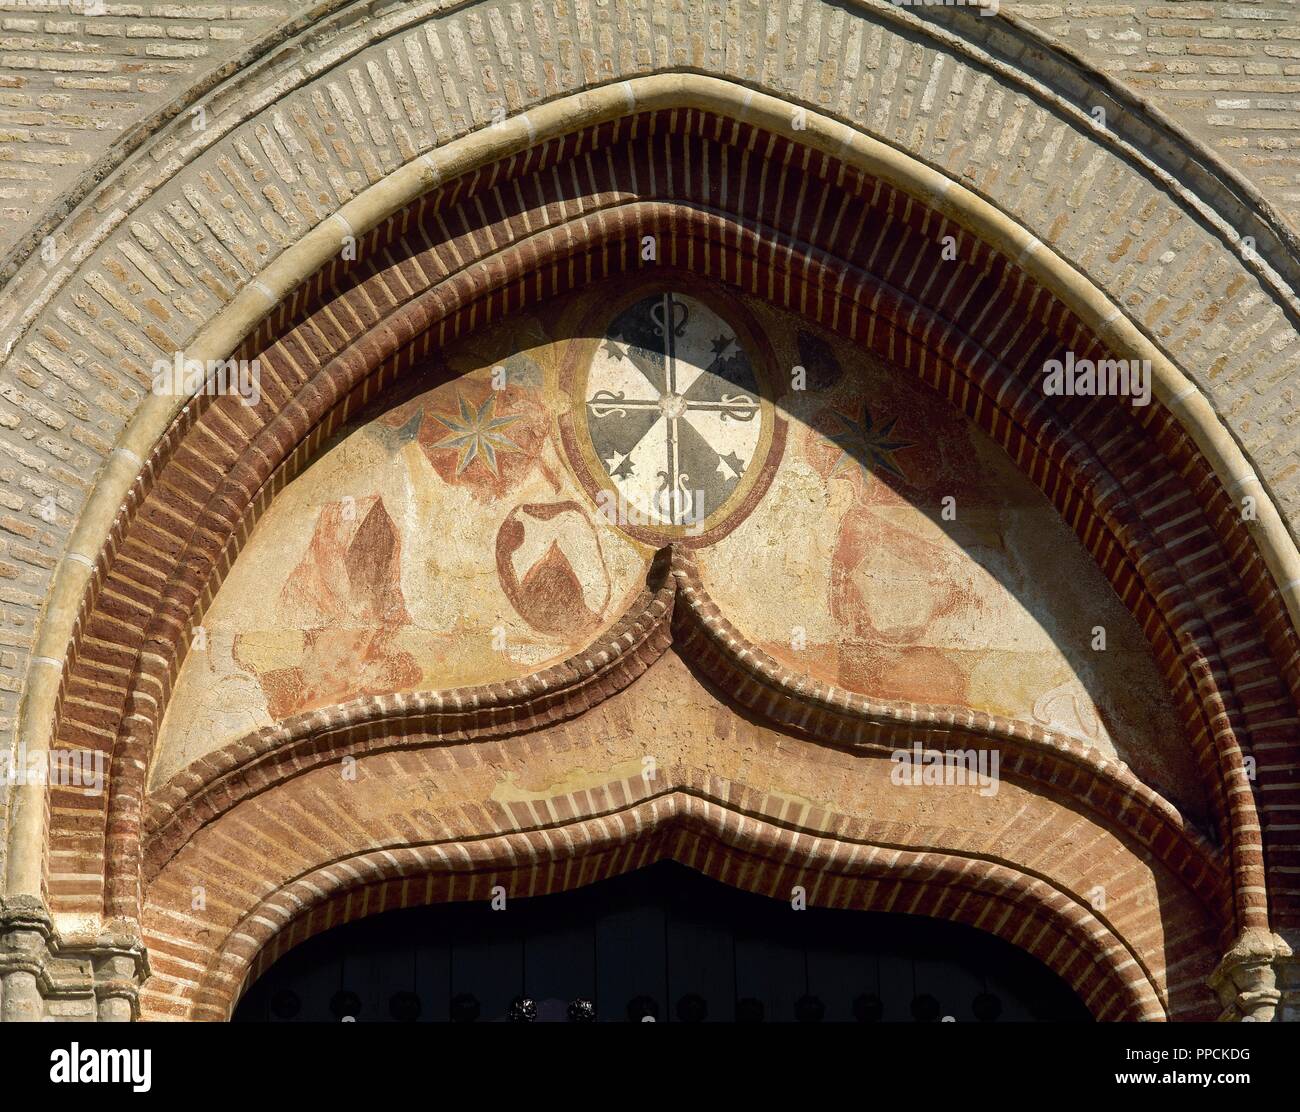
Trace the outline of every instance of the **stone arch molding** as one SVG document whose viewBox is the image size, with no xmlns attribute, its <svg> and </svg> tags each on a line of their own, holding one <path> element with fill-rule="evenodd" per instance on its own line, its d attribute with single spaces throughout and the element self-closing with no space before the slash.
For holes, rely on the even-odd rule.
<svg viewBox="0 0 1300 1112">
<path fill-rule="evenodd" d="M 137 371 L 171 343 L 199 359 L 225 357 L 308 277 L 337 254 L 340 234 L 360 235 L 432 187 L 561 133 L 644 109 L 699 107 L 780 132 L 791 129 L 792 98 L 771 96 L 752 87 L 768 83 L 799 102 L 817 101 L 811 79 L 801 85 L 766 74 L 745 84 L 689 73 L 661 73 L 620 79 L 598 69 L 582 76 L 585 91 L 532 106 L 517 87 L 512 108 L 528 107 L 500 124 L 450 141 L 414 156 L 353 196 L 309 229 L 281 192 L 282 208 L 241 195 L 241 201 L 260 210 L 262 228 L 276 227 L 279 240 L 260 253 L 250 248 L 259 223 L 216 212 L 197 187 L 223 156 L 215 147 L 183 168 L 170 188 L 198 212 L 207 229 L 194 225 L 194 244 L 211 235 L 225 272 L 204 274 L 221 288 L 219 313 L 200 308 L 198 291 L 187 300 L 179 273 L 150 261 L 148 251 L 163 240 L 158 223 L 122 219 L 66 284 L 86 283 L 62 305 L 56 299 L 23 315 L 8 355 L 10 368 L 39 353 L 47 367 L 63 360 L 59 347 L 40 340 L 64 326 L 90 343 L 116 336 Z M 1120 310 L 1121 299 L 1105 293 L 1124 289 L 1123 276 L 1090 257 L 1088 277 L 1066 262 L 1048 241 L 1056 237 L 1068 248 L 1069 236 L 1039 238 L 1026 227 L 1047 228 L 1041 219 L 1020 223 L 931 163 L 950 169 L 934 147 L 918 161 L 825 113 L 807 110 L 799 141 L 824 153 L 854 162 L 975 233 L 1053 293 L 1114 349 L 1153 360 L 1157 397 L 1175 413 L 1229 492 L 1255 490 L 1260 481 L 1215 411 L 1231 409 L 1211 393 L 1209 398 L 1176 365 L 1194 366 L 1198 340 L 1157 330 L 1160 346 L 1150 340 L 1151 323 Z M 125 423 L 114 447 L 100 437 L 107 460 L 92 497 L 78 518 L 49 596 L 21 709 L 20 737 L 32 750 L 48 746 L 64 657 L 118 513 L 139 482 L 144 462 L 175 418 L 182 400 L 145 396 L 136 409 L 117 407 Z M 13 807 L 7 858 L 7 892 L 14 897 L 40 892 L 43 872 L 45 801 L 41 792 L 22 792 Z M 1300 568 L 1294 545 L 1273 500 L 1261 490 L 1259 519 L 1250 532 L 1286 602 L 1293 627 L 1296 621 Z M 231 131 L 225 155 L 249 167 L 258 162 L 258 145 L 270 160 L 278 142 L 289 143 L 272 104 L 263 110 L 261 132 L 251 120 L 244 135 Z M 1252 304 L 1267 306 L 1242 332 L 1277 337 L 1285 283 L 1267 267 L 1243 280 L 1267 295 Z M 171 293 L 182 312 L 151 321 L 148 290 L 130 288 L 141 276 L 159 292 Z M 1253 303 L 1236 269 L 1223 267 L 1224 299 Z M 139 218 L 177 204 L 142 190 L 129 210 Z M 131 268 L 126 286 L 115 288 L 108 260 L 126 258 Z M 898 27 L 899 14 L 873 8 L 874 28 Z M 693 64 L 665 46 L 656 69 Z M 1199 226 L 1173 220 L 1165 235 L 1201 236 Z M 835 114 L 853 116 L 854 102 L 842 95 Z M 172 244 L 179 259 L 198 252 L 183 240 Z M 467 16 L 487 5 L 466 5 L 452 13 Z M 887 47 L 897 31 L 886 28 L 878 36 Z M 1273 350 L 1284 358 L 1289 345 L 1274 342 Z M 342 113 L 342 105 L 331 93 L 321 93 Z M 885 118 L 867 115 L 878 130 Z M 576 42 L 595 42 L 579 30 Z M 186 174 L 196 183 L 187 193 Z"/>
</svg>

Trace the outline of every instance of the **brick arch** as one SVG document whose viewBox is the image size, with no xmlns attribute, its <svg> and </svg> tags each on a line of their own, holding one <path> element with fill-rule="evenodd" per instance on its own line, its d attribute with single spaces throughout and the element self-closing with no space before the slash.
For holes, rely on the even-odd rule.
<svg viewBox="0 0 1300 1112">
<path fill-rule="evenodd" d="M 957 796 L 931 796 L 924 814 L 891 781 L 890 741 L 904 737 L 906 716 L 924 708 L 900 708 L 889 733 L 830 742 L 740 713 L 696 676 L 689 655 L 675 649 L 651 661 L 634 683 L 590 702 L 587 712 L 566 718 L 545 712 L 504 732 L 492 729 L 488 707 L 462 707 L 462 718 L 479 726 L 438 735 L 433 701 L 394 696 L 385 701 L 392 718 L 403 707 L 424 727 L 396 726 L 404 741 L 388 746 L 377 723 L 375 746 L 338 747 L 345 707 L 323 711 L 318 729 L 321 760 L 287 754 L 284 768 L 248 769 L 251 792 L 213 783 L 230 796 L 154 861 L 149 870 L 142 926 L 154 976 L 144 995 L 146 1017 L 190 1017 L 211 971 L 231 949 L 251 955 L 322 891 L 353 892 L 350 916 L 377 910 L 359 894 L 375 873 L 401 860 L 408 895 L 432 872 L 476 873 L 488 845 L 524 860 L 530 847 L 544 852 L 548 877 L 577 871 L 588 834 L 614 829 L 633 842 L 686 795 L 727 817 L 722 827 L 746 843 L 760 824 L 779 829 L 773 859 L 808 873 L 823 871 L 819 848 L 836 842 L 849 861 L 884 866 L 956 858 L 942 880 L 993 864 L 1001 878 L 1024 877 L 1028 897 L 1016 908 L 983 905 L 987 890 L 952 884 L 946 899 L 960 913 L 1020 930 L 1044 904 L 1093 920 L 1107 937 L 1108 961 L 1147 986 L 1161 1013 L 1181 1020 L 1215 1013 L 1205 980 L 1218 959 L 1223 927 L 1210 895 L 1157 849 L 1169 831 L 1117 830 L 1102 805 L 1088 810 L 1069 789 L 1066 753 L 1057 771 L 1016 767 L 982 806 L 976 827 Z M 1057 925 L 1017 940 L 1066 959 L 1076 947 Z M 921 724 L 929 743 L 942 746 L 944 729 L 979 728 L 959 717 Z M 839 894 L 845 906 L 873 906 L 875 887 Z M 1138 828 L 1157 819 L 1133 783 L 1127 807 L 1148 809 Z M 686 719 L 665 709 L 684 700 L 701 712 Z M 651 612 L 639 642 L 654 644 L 656 620 Z M 464 890 L 443 888 L 428 898 L 463 898 Z M 999 832 L 992 842 L 978 835 L 986 823 Z M 1032 762 L 1047 755 L 1025 743 Z M 1007 766 L 1020 759 L 1006 742 Z M 975 744 L 998 744 L 987 731 Z"/>
<path fill-rule="evenodd" d="M 95 223 L 78 206 L 104 212 L 116 191 L 148 197 L 175 172 L 241 126 L 257 119 L 270 87 L 298 90 L 322 69 L 328 72 L 376 47 L 401 44 L 406 33 L 440 23 L 450 28 L 456 16 L 481 17 L 476 8 L 491 12 L 489 3 L 464 4 L 449 12 L 435 0 L 414 0 L 400 12 L 385 12 L 378 21 L 366 0 L 318 0 L 182 91 L 143 126 L 133 127 L 54 204 L 0 265 L 0 285 L 15 275 L 30 278 L 24 267 L 46 235 L 85 239 Z M 1134 164 L 1167 178 L 1181 159 L 1178 187 L 1234 226 L 1246 218 L 1240 234 L 1260 233 L 1262 258 L 1297 286 L 1295 258 L 1300 242 L 1261 191 L 1214 150 L 1114 77 L 1012 13 L 1000 11 L 991 19 L 961 10 L 911 11 L 882 0 L 857 0 L 848 13 L 863 24 L 905 31 L 933 48 L 982 66 L 1010 87 L 1047 95 L 1064 116 L 1078 120 L 1100 102 L 1106 106 L 1109 123 L 1105 130 L 1093 128 L 1096 143 L 1133 156 Z M 460 60 L 460 82 L 468 87 L 479 76 L 485 88 L 469 92 L 513 112 L 526 107 L 529 90 L 514 86 L 491 89 L 491 70 L 476 74 Z M 809 107 L 845 109 L 844 79 L 835 100 L 823 89 L 806 96 L 808 62 L 798 57 L 784 77 L 806 95 L 791 97 Z M 736 52 L 710 41 L 699 71 L 736 76 Z M 703 21 L 723 14 L 722 10 L 691 12 L 681 26 L 694 37 L 698 53 Z M 219 117 L 197 143 L 189 114 L 201 106 L 207 115 Z M 292 68 L 294 58 L 326 54 L 332 64 L 306 72 Z M 439 141 L 450 137 L 457 122 L 432 121 L 431 131 Z M 506 43 L 497 40 L 497 63 L 513 68 Z M 1085 107 L 1076 102 L 1080 84 L 1097 93 Z M 824 50 L 844 48 L 843 37 L 819 40 Z M 623 35 L 643 36 L 643 28 L 621 26 Z M 543 9 L 534 13 L 543 27 L 553 15 Z M 1249 215 L 1238 211 L 1244 198 L 1253 210 Z M 110 215 L 114 223 L 127 214 L 120 211 Z"/>
<path fill-rule="evenodd" d="M 1104 919 L 1050 879 L 1022 872 L 1006 862 L 957 853 L 874 845 L 798 830 L 691 790 L 675 789 L 650 796 L 630 780 L 624 790 L 639 802 L 597 816 L 576 818 L 549 827 L 354 854 L 290 879 L 246 907 L 236 923 L 214 943 L 184 949 L 187 976 L 174 975 L 167 957 L 154 960 L 155 975 L 142 994 L 142 1018 L 227 1019 L 246 985 L 285 951 L 324 929 L 384 911 L 445 901 L 488 899 L 494 886 L 503 885 L 511 898 L 563 891 L 670 857 L 738 888 L 788 900 L 795 884 L 805 887 L 809 905 L 911 913 L 965 923 L 993 934 L 1032 954 L 1065 980 L 1099 1020 L 1144 1020 L 1176 1018 L 1206 1018 L 1211 1012 L 1190 981 L 1175 986 L 1173 1002 Z M 174 949 L 164 937 L 169 919 L 184 917 L 186 903 L 170 907 L 165 896 L 153 900 L 145 934 L 155 954 Z"/>
<path fill-rule="evenodd" d="M 304 335 L 330 341 L 321 326 L 340 297 L 338 268 L 328 268 L 287 298 L 243 350 L 286 352 L 285 369 L 302 354 L 316 373 L 297 380 L 283 368 L 258 420 L 227 407 L 194 405 L 174 424 L 148 463 L 101 559 L 64 680 L 62 709 L 73 722 L 70 745 L 102 734 L 102 723 L 84 717 L 86 685 L 134 668 L 129 709 L 108 723 L 126 723 L 115 763 L 113 810 L 108 820 L 107 914 L 135 918 L 141 903 L 133 869 L 118 868 L 139 845 L 144 763 L 191 621 L 237 549 L 250 515 L 354 406 L 435 344 L 522 305 L 530 283 L 564 289 L 540 267 L 517 269 L 530 252 L 558 274 L 561 260 L 582 260 L 581 279 L 603 276 L 596 263 L 631 225 L 652 221 L 680 264 L 692 249 L 704 252 L 711 275 L 769 297 L 775 292 L 757 276 L 782 274 L 791 306 L 833 329 L 865 341 L 942 390 L 994 435 L 1044 488 L 1097 556 L 1149 634 L 1186 710 L 1207 782 L 1219 797 L 1220 829 L 1233 854 L 1235 905 L 1226 921 L 1238 930 L 1267 924 L 1253 802 L 1240 773 L 1241 750 L 1254 739 L 1275 747 L 1287 729 L 1249 718 L 1251 703 L 1235 694 L 1235 680 L 1258 689 L 1260 669 L 1294 678 L 1293 632 L 1227 493 L 1171 412 L 1155 406 L 1137 431 L 1079 406 L 1048 407 L 1005 369 L 1011 359 L 1027 360 L 1066 338 L 1106 350 L 1074 313 L 1001 254 L 965 234 L 962 225 L 877 179 L 867 187 L 896 217 L 896 243 L 932 242 L 943 229 L 961 236 L 968 297 L 979 287 L 1005 291 L 998 353 L 976 343 L 957 306 L 927 304 L 906 274 L 876 274 L 812 243 L 812 228 L 746 224 L 743 215 L 656 199 L 602 228 L 599 209 L 512 244 L 515 255 L 489 251 L 475 268 L 455 269 L 406 303 L 391 292 L 409 284 L 405 258 L 371 276 L 355 275 L 383 310 L 359 342 L 327 354 L 305 346 Z M 135 553 L 165 532 L 159 523 L 196 496 L 212 509 L 178 548 L 171 571 L 142 570 Z M 528 167 L 528 154 L 449 180 L 430 204 L 467 199 Z M 854 170 L 825 153 L 766 133 L 798 170 L 838 182 Z M 404 210 L 379 227 L 367 247 L 378 258 L 404 233 L 413 214 Z M 158 581 L 171 583 L 162 608 L 135 637 L 140 603 Z M 55 826 L 58 853 L 74 857 L 80 828 Z M 1160 527 L 1195 515 L 1197 529 L 1155 544 Z M 1164 468 L 1144 507 L 1141 487 L 1152 487 L 1150 443 L 1160 446 Z M 1222 576 L 1210 598 L 1189 590 L 1187 577 Z M 676 109 L 694 127 L 717 127 L 717 116 Z M 223 491 L 205 482 L 223 470 L 237 476 Z M 561 140 L 538 158 L 573 157 Z M 55 872 L 51 890 L 56 902 L 70 893 Z M 1021 341 L 1015 323 L 1034 319 L 1036 331 Z M 466 245 L 491 242 L 480 228 L 466 232 Z M 781 255 L 781 264 L 759 269 L 760 252 Z M 1250 671 L 1225 664 L 1228 653 L 1250 662 Z M 1200 552 L 1209 536 L 1218 547 L 1210 556 Z"/>
<path fill-rule="evenodd" d="M 1131 592 L 1136 601 L 1129 600 L 1143 625 L 1162 622 L 1161 614 L 1189 610 L 1189 601 L 1167 556 L 1142 535 L 1150 530 L 1123 504 L 1112 497 L 1110 506 L 1087 491 L 1106 485 L 1112 492 L 1123 485 L 1081 444 L 1078 433 L 1090 419 L 1085 405 L 1057 415 L 1056 423 L 1048 424 L 1044 406 L 1034 405 L 1023 381 L 1016 385 L 1017 395 L 1009 408 L 995 403 L 1008 389 L 990 378 L 1001 374 L 1008 352 L 997 360 L 964 329 L 942 317 L 942 310 L 920 304 L 901 281 L 898 286 L 867 271 L 850 269 L 847 273 L 856 277 L 857 301 L 849 301 L 835 286 L 844 287 L 844 263 L 821 248 L 813 248 L 806 240 L 817 238 L 814 227 L 795 228 L 793 234 L 754 224 L 754 214 L 742 212 L 731 254 L 720 254 L 716 267 L 720 279 L 727 280 L 727 258 L 749 267 L 747 275 L 739 270 L 729 277 L 745 287 L 771 296 L 771 282 L 765 290 L 755 263 L 759 249 L 779 251 L 783 266 L 799 281 L 799 295 L 791 306 L 843 332 L 859 325 L 866 335 L 851 330 L 848 334 L 873 342 L 883 354 L 912 367 L 951 395 L 959 389 L 967 394 L 966 408 L 1015 454 L 1034 452 L 1026 466 L 1043 487 L 1060 487 L 1063 474 L 1070 470 L 1072 482 L 1084 485 L 1083 493 L 1065 491 L 1063 510 L 1070 511 L 1078 500 L 1098 502 L 1092 517 L 1083 518 L 1076 508 L 1074 526 L 1098 550 L 1127 549 L 1127 558 L 1108 570 L 1121 593 Z M 286 362 L 301 366 L 324 363 L 326 388 L 334 392 L 323 402 L 316 386 L 310 409 L 292 408 L 290 418 L 278 417 L 279 433 L 260 432 L 261 441 L 237 468 L 234 455 L 217 462 L 186 459 L 190 473 L 203 466 L 212 471 L 230 470 L 226 489 L 246 498 L 248 491 L 276 485 L 261 468 L 272 453 L 288 454 L 274 440 L 286 432 L 299 443 L 313 435 L 310 422 L 323 420 L 327 401 L 339 401 L 347 390 L 375 390 L 375 383 L 359 386 L 367 369 L 378 361 L 382 370 L 374 381 L 382 384 L 386 358 L 396 366 L 432 342 L 430 325 L 448 296 L 460 298 L 458 313 L 449 326 L 446 312 L 438 324 L 438 342 L 479 320 L 517 308 L 527 294 L 528 282 L 516 277 L 508 253 L 498 252 L 488 257 L 485 273 L 496 276 L 498 301 L 472 296 L 484 288 L 484 271 L 468 264 L 453 268 L 445 284 L 399 302 L 387 283 L 400 282 L 411 288 L 412 275 L 424 262 L 406 262 L 382 269 L 365 286 L 368 298 L 387 314 L 358 324 L 372 327 L 359 341 L 336 352 L 306 349 L 301 338 L 312 329 L 338 311 L 336 285 L 343 275 L 336 264 L 308 285 L 250 339 L 241 354 L 257 354 L 274 365 L 277 343 Z M 137 839 L 139 800 L 142 794 L 142 772 L 160 709 L 159 693 L 165 694 L 180 657 L 189 621 L 199 599 L 212 593 L 211 581 L 199 576 L 169 592 L 163 612 L 145 632 L 144 641 L 161 650 L 140 661 L 143 689 L 129 715 L 135 734 L 119 757 L 122 773 L 116 778 L 118 809 L 110 820 L 110 836 L 117 835 L 128 858 Z M 1228 671 L 1215 663 L 1221 653 L 1217 645 L 1183 617 L 1180 628 L 1152 638 L 1188 717 L 1190 735 L 1201 744 L 1200 757 L 1212 793 L 1220 790 L 1220 762 L 1226 759 L 1230 776 L 1241 758 L 1232 756 L 1233 731 L 1214 724 L 1215 717 L 1230 717 L 1236 708 L 1228 705 L 1224 714 L 1202 708 L 1223 701 L 1217 679 Z M 629 222 L 643 229 L 662 221 L 669 232 L 676 226 L 686 237 L 682 250 L 699 235 L 715 248 L 729 245 L 729 234 L 716 212 L 664 209 L 653 211 L 643 206 L 628 213 L 600 207 L 576 220 L 534 234 L 513 250 L 518 254 L 529 250 L 540 259 L 555 262 L 582 253 L 581 243 L 595 235 L 597 243 L 627 243 Z M 988 303 L 993 303 L 997 289 L 1013 288 L 1017 293 L 1000 304 L 1000 328 L 1008 328 L 1020 310 L 1034 315 L 1043 327 L 1009 355 L 1016 359 L 1050 351 L 1063 333 L 1078 342 L 1085 334 L 1080 323 L 1067 308 L 1008 269 L 1006 261 L 976 240 L 964 238 L 967 271 L 976 277 L 949 288 L 967 302 L 982 287 Z M 884 212 L 902 212 L 896 243 L 888 244 L 894 260 L 905 256 L 906 234 L 930 244 L 943 232 L 961 230 L 894 190 L 883 191 L 880 182 L 858 176 L 858 195 L 875 193 Z M 182 439 L 191 436 L 205 418 L 229 441 L 231 420 L 247 420 L 247 414 L 199 405 L 191 406 L 150 463 L 150 471 L 161 471 Z M 1227 801 L 1222 802 L 1221 836 L 1248 859 L 1238 864 L 1238 893 L 1261 887 L 1248 879 L 1258 867 L 1258 848 L 1236 837 L 1233 831 L 1251 828 L 1249 800 L 1240 796 L 1231 802 L 1238 812 L 1229 819 Z M 579 136 L 549 146 L 537 155 L 536 175 L 589 146 L 611 143 L 620 126 L 616 123 L 603 135 Z M 475 173 L 448 185 L 452 207 L 463 192 L 460 210 L 470 207 L 479 180 L 506 180 L 528 168 L 528 158 L 515 158 L 507 168 Z M 695 132 L 731 127 L 733 144 L 740 146 L 779 142 L 777 138 L 700 114 L 673 113 Z M 1146 434 L 1114 427 L 1114 414 L 1102 421 L 1093 413 L 1091 419 L 1118 459 L 1129 455 L 1128 471 L 1132 474 L 1132 452 Z M 401 214 L 379 229 L 366 245 L 366 255 L 383 259 L 397 241 L 394 230 L 412 222 L 421 227 L 424 215 Z M 218 495 L 217 528 L 201 527 L 198 533 L 203 541 L 222 535 L 243 536 L 247 527 L 232 528 L 228 519 L 232 516 L 229 495 Z M 108 895 L 113 912 L 132 916 L 138 901 L 130 868 L 117 873 L 126 887 Z M 805 150 L 794 165 L 801 170 L 818 172 L 828 181 L 844 178 L 845 168 Z M 499 229 L 467 230 L 458 238 L 463 251 L 470 252 L 478 242 L 500 243 Z M 218 561 L 215 555 L 185 558 L 179 566 L 185 572 L 233 559 L 234 550 L 226 548 Z M 1244 899 L 1238 910 L 1244 920 L 1258 925 L 1253 899 Z M 1128 483 L 1152 487 L 1149 458 L 1138 459 L 1145 472 Z M 945 365 L 964 352 L 965 364 L 953 379 Z M 1026 445 L 1047 439 L 1054 450 L 1040 454 Z M 913 354 L 913 347 L 932 334 L 942 337 Z M 285 399 L 270 398 L 263 408 L 273 414 Z M 1182 493 L 1174 503 L 1179 511 L 1195 502 Z M 1156 431 L 1159 436 L 1174 425 L 1166 413 Z M 1193 690 L 1187 680 L 1199 674 L 1205 677 L 1199 690 Z M 771 276 L 780 270 L 769 260 L 761 272 Z M 1169 437 L 1173 447 L 1189 454 L 1186 444 Z M 827 219 L 824 233 L 833 233 L 838 224 Z M 1104 349 L 1099 345 L 1082 349 L 1097 355 Z M 806 226 L 819 217 L 809 208 Z M 655 136 L 654 123 L 645 123 L 647 133 Z M 873 254 L 883 254 L 879 239 L 874 245 Z M 163 500 L 162 512 L 176 515 L 176 503 L 169 512 Z M 1074 456 L 1068 469 L 1058 461 Z M 152 512 L 144 499 L 142 518 Z M 662 134 L 671 135 L 671 129 L 660 123 Z M 675 251 L 679 240 L 666 236 Z M 814 309 L 809 298 L 813 296 L 822 308 Z M 1163 502 L 1170 502 L 1168 489 L 1162 491 Z M 342 374 L 343 384 L 327 381 Z M 1158 592 L 1165 596 L 1159 604 L 1152 597 Z M 1140 577 L 1135 570 L 1144 563 L 1146 570 Z M 182 512 L 188 515 L 194 507 L 184 504 Z M 1248 736 L 1247 730 L 1237 727 L 1236 734 Z M 1258 581 L 1260 568 L 1250 568 Z M 1264 629 L 1278 628 L 1276 619 Z M 1232 699 L 1230 687 L 1225 691 L 1230 705 Z M 986 311 L 973 314 L 977 322 Z M 783 153 L 787 167 L 791 156 Z M 435 201 L 434 212 L 442 219 Z M 429 253 L 436 262 L 437 250 Z"/>
<path fill-rule="evenodd" d="M 127 763 L 139 761 L 143 754 L 143 749 L 137 754 L 127 754 L 125 760 Z M 382 328 L 391 330 L 393 327 L 393 316 L 383 320 Z M 199 420 L 205 411 L 203 406 L 195 407 L 195 420 Z M 131 792 L 126 792 L 119 796 L 118 799 L 131 799 Z M 900 310 L 893 311 L 893 316 L 897 318 L 906 315 Z M 178 622 L 185 610 L 175 612 L 175 620 Z M 192 602 L 182 603 L 182 606 L 192 606 Z M 156 635 L 150 639 L 147 636 L 147 640 L 156 640 Z"/>
<path fill-rule="evenodd" d="M 1156 859 L 1209 910 L 1225 910 L 1228 879 L 1215 849 L 1186 824 L 1179 812 L 1120 763 L 1098 756 L 1080 743 L 1037 726 L 964 708 L 875 699 L 793 673 L 740 633 L 722 616 L 701 585 L 689 549 L 674 544 L 656 554 L 645 588 L 628 612 L 594 643 L 564 661 L 519 679 L 451 690 L 372 696 L 304 713 L 238 739 L 190 763 L 150 794 L 142 835 L 145 885 L 157 877 L 195 834 L 253 796 L 286 784 L 314 769 L 397 749 L 512 737 L 580 718 L 593 706 L 625 691 L 670 650 L 727 697 L 731 706 L 792 735 L 822 744 L 885 755 L 916 743 L 928 748 L 997 747 L 1003 773 L 1093 815 Z"/>
</svg>

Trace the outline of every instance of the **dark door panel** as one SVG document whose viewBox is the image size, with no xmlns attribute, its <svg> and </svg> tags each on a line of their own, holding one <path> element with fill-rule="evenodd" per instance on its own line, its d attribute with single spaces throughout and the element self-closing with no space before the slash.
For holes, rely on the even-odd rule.
<svg viewBox="0 0 1300 1112">
<path fill-rule="evenodd" d="M 806 1022 L 980 1022 L 1088 1020 L 1087 1011 L 1060 980 L 1024 953 L 972 928 L 912 916 L 826 909 L 795 910 L 789 902 L 734 890 L 675 863 L 662 864 L 566 893 L 508 900 L 504 911 L 485 903 L 440 905 L 392 912 L 333 929 L 300 945 L 273 965 L 242 998 L 235 1021 L 478 1022 L 563 1022 L 590 1015 L 605 1022 Z"/>
</svg>

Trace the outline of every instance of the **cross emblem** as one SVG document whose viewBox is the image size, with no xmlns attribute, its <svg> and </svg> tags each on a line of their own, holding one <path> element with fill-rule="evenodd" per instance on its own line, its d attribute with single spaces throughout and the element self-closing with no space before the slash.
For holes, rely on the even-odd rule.
<svg viewBox="0 0 1300 1112">
<path fill-rule="evenodd" d="M 738 486 L 754 458 L 762 428 L 760 392 L 754 368 L 733 330 L 703 303 L 671 291 L 641 300 L 616 318 L 599 345 L 588 376 L 585 404 L 588 429 L 597 459 L 622 496 L 657 523 L 668 525 L 699 524 L 719 508 Z"/>
</svg>

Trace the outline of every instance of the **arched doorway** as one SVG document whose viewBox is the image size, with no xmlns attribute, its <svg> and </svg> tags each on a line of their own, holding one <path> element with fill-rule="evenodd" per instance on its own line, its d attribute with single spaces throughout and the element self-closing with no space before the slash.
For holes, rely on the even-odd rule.
<svg viewBox="0 0 1300 1112">
<path fill-rule="evenodd" d="M 546 142 L 445 182 L 416 167 L 398 179 L 353 268 L 329 263 L 292 299 L 263 283 L 244 291 L 275 303 L 235 351 L 260 361 L 267 389 L 259 403 L 208 397 L 174 415 L 88 596 L 53 723 L 61 747 L 111 747 L 114 776 L 102 799 L 51 791 L 48 886 L 61 921 L 84 926 L 103 916 L 141 927 L 153 976 L 141 999 L 148 1017 L 226 1018 L 247 977 L 309 935 L 372 913 L 350 906 L 378 892 L 381 907 L 454 900 L 512 870 L 552 891 L 581 885 L 586 860 L 639 854 L 684 815 L 739 857 L 762 848 L 758 888 L 805 882 L 826 906 L 920 904 L 934 918 L 983 923 L 1054 965 L 1100 1018 L 1206 1018 L 1216 1009 L 1206 983 L 1230 939 L 1266 928 L 1259 828 L 1242 756 L 1247 739 L 1271 745 L 1290 720 L 1270 653 L 1287 653 L 1290 635 L 1206 463 L 1164 402 L 1131 407 L 1042 393 L 1035 368 L 1061 350 L 1108 353 L 1119 316 L 957 188 L 827 126 L 791 137 L 779 104 L 675 79 Z M 595 341 L 625 343 L 637 320 L 566 332 L 567 316 L 628 293 L 627 308 L 670 296 L 654 328 L 675 328 L 678 303 L 711 326 L 693 339 L 727 361 L 737 337 L 750 365 L 714 377 L 743 390 L 708 400 L 745 435 L 706 436 L 644 490 L 625 471 L 631 439 L 601 433 L 614 399 L 690 412 L 682 390 L 619 399 L 616 369 L 594 364 Z M 892 763 L 912 751 L 997 755 L 1003 779 L 921 801 Z M 698 538 L 670 503 L 658 522 L 599 521 L 611 490 L 643 516 L 663 489 L 708 505 Z M 391 405 L 362 428 L 352 424 L 377 398 Z M 798 434 L 783 449 L 772 405 Z M 732 304 L 712 310 L 691 277 Z M 1034 584 L 1059 588 L 1037 608 Z"/>
<path fill-rule="evenodd" d="M 808 908 L 731 888 L 676 863 L 668 861 L 564 893 L 501 902 L 447 903 L 386 913 L 327 931 L 290 950 L 251 986 L 232 1015 L 235 1022 L 288 1021 L 428 1022 L 555 1021 L 781 1022 L 1090 1021 L 1088 1011 L 1059 978 L 1012 945 L 963 925 L 899 914 Z"/>
</svg>

